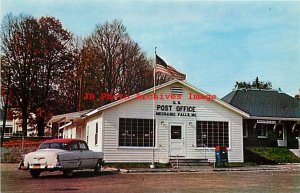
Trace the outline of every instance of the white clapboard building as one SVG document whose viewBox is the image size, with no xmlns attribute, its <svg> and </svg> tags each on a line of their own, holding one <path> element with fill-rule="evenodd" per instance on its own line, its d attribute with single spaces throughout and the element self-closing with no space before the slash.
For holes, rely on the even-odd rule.
<svg viewBox="0 0 300 193">
<path fill-rule="evenodd" d="M 81 119 L 68 124 L 64 128 L 63 136 L 66 138 L 78 138 L 86 140 L 90 148 L 95 151 L 100 151 L 104 152 L 106 162 L 150 162 L 154 159 L 155 162 L 160 162 L 164 163 L 175 157 L 182 159 L 206 159 L 212 163 L 215 159 L 215 152 L 214 150 L 216 146 L 226 146 L 228 149 L 228 154 L 229 162 L 243 162 L 243 135 L 242 122 L 243 118 L 249 118 L 248 114 L 216 98 L 216 97 L 196 88 L 185 82 L 177 80 L 176 79 L 156 87 L 155 94 L 153 92 L 153 88 L 95 109 L 81 116 Z"/>
</svg>

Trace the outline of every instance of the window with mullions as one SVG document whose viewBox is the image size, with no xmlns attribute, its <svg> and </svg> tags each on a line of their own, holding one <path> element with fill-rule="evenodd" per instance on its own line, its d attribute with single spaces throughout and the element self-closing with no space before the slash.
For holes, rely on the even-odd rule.
<svg viewBox="0 0 300 193">
<path fill-rule="evenodd" d="M 156 136 L 153 133 L 153 119 L 142 119 L 124 118 L 120 118 L 119 121 L 119 146 L 134 147 L 153 147 L 153 136 Z M 155 128 L 154 127 L 154 132 L 155 132 Z"/>
<path fill-rule="evenodd" d="M 197 147 L 209 147 L 224 146 L 229 147 L 229 135 L 228 122 L 224 122 L 206 121 L 197 121 L 196 138 L 197 136 Z"/>
<path fill-rule="evenodd" d="M 257 124 L 257 126 L 256 126 L 258 138 L 268 138 L 268 124 Z"/>
</svg>

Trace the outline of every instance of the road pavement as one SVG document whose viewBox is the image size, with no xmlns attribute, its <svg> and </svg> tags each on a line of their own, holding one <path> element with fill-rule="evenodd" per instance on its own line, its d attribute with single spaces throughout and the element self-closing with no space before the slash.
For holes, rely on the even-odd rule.
<svg viewBox="0 0 300 193">
<path fill-rule="evenodd" d="M 78 193 L 83 192 L 87 192 L 132 193 L 141 193 L 164 192 L 168 193 L 191 192 L 253 192 L 300 192 L 300 167 L 293 165 L 281 166 L 281 169 L 271 170 L 243 170 L 245 171 L 233 170 L 223 171 L 203 170 L 196 172 L 181 171 L 173 172 L 150 172 L 128 173 L 123 173 L 107 169 L 100 175 L 96 175 L 91 171 L 77 171 L 72 178 L 63 178 L 60 172 L 51 173 L 47 172 L 43 173 L 39 179 L 32 179 L 28 171 L 19 171 L 16 164 L 1 164 L 1 193 L 11 193 L 28 192 L 32 193 L 63 192 Z"/>
</svg>

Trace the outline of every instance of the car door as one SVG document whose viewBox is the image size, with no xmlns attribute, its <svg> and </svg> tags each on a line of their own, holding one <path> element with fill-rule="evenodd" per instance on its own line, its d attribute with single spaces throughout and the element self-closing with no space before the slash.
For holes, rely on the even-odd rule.
<svg viewBox="0 0 300 193">
<path fill-rule="evenodd" d="M 79 146 L 80 145 L 76 142 L 74 142 L 70 144 L 70 151 L 68 155 L 69 159 L 67 168 L 80 168 L 82 164 L 81 161 L 81 152 Z"/>
<path fill-rule="evenodd" d="M 94 168 L 94 167 L 96 163 L 95 164 L 94 152 L 89 150 L 88 146 L 87 146 L 86 142 L 82 141 L 80 143 L 79 141 L 79 146 L 81 153 L 82 168 Z"/>
</svg>

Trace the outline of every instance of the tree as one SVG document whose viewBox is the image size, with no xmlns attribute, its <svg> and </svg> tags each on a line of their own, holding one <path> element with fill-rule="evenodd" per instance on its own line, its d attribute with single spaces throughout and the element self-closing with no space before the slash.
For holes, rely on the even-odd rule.
<svg viewBox="0 0 300 193">
<path fill-rule="evenodd" d="M 38 21 L 40 28 L 40 34 L 39 39 L 41 46 L 41 51 L 42 55 L 39 59 L 39 67 L 37 79 L 37 83 L 35 93 L 33 100 L 33 110 L 35 110 L 38 130 L 38 136 L 44 136 L 45 119 L 50 110 L 55 111 L 55 104 L 58 96 L 55 95 L 56 87 L 61 84 L 65 77 L 65 73 L 68 73 L 68 67 L 72 65 L 73 57 L 71 47 L 72 37 L 71 33 L 64 29 L 60 21 L 52 17 L 41 17 Z M 47 112 L 46 109 L 50 109 Z"/>
<path fill-rule="evenodd" d="M 127 33 L 124 25 L 119 21 L 115 20 L 110 23 L 108 22 L 102 25 L 97 25 L 95 31 L 85 39 L 82 52 L 82 60 L 84 68 L 83 93 L 88 92 L 95 93 L 95 100 L 91 101 L 85 101 L 86 107 L 93 108 L 106 104 L 115 100 L 116 99 L 109 99 L 101 100 L 100 95 L 103 93 L 107 93 L 114 97 L 118 94 L 130 95 L 150 87 L 153 80 L 153 68 L 146 56 L 141 50 L 137 43 L 133 41 Z"/>
<path fill-rule="evenodd" d="M 1 100 L 1 106 L 0 110 L 1 112 L 0 119 L 2 119 L 1 136 L 1 147 L 3 146 L 4 134 L 6 126 L 7 115 L 8 113 L 9 108 L 8 108 L 10 100 L 11 90 L 11 77 L 9 76 L 4 79 L 4 80 L 6 83 L 6 85 L 2 85 L 1 83 L 1 96 L 0 102 Z M 1 63 L 4 63 L 4 57 L 1 57 Z M 10 69 L 8 69 L 8 73 L 10 76 Z M 1 80 L 3 80 L 3 77 L 1 77 Z M 2 73 L 2 70 L 1 71 Z"/>
<path fill-rule="evenodd" d="M 70 32 L 64 29 L 60 21 L 52 17 L 42 17 L 38 19 L 26 15 L 13 16 L 10 14 L 4 17 L 1 27 L 1 60 L 2 64 L 1 77 L 1 83 L 11 93 L 12 106 L 21 110 L 23 134 L 27 137 L 27 127 L 29 118 L 31 113 L 35 113 L 35 122 L 37 126 L 39 137 L 44 135 L 45 122 L 54 114 L 58 114 L 97 107 L 118 99 L 113 98 L 102 100 L 100 98 L 101 93 L 107 93 L 113 96 L 119 94 L 130 95 L 146 89 L 152 87 L 153 83 L 153 69 L 152 64 L 141 49 L 137 43 L 133 41 L 127 33 L 124 25 L 119 21 L 115 20 L 96 27 L 95 31 L 82 42 L 79 40 L 75 40 Z M 96 98 L 92 101 L 82 101 L 83 95 L 87 92 L 91 92 L 95 94 Z M 159 84 L 170 79 L 164 75 L 158 75 L 156 83 Z"/>
<path fill-rule="evenodd" d="M 59 85 L 58 86 L 57 93 L 60 97 L 59 102 L 60 100 L 60 104 L 64 104 L 64 108 L 59 108 L 62 110 L 56 110 L 57 114 L 78 111 L 84 109 L 82 105 L 81 104 L 82 86 L 82 80 L 84 77 L 84 69 L 82 61 L 82 39 L 78 38 L 72 40 L 72 49 L 71 47 L 72 53 L 72 60 L 69 64 L 64 66 L 64 74 Z"/>
<path fill-rule="evenodd" d="M 45 118 L 50 110 L 46 108 L 55 107 L 53 104 L 59 96 L 57 96 L 57 88 L 64 76 L 66 66 L 70 65 L 72 58 L 72 53 L 69 49 L 69 44 L 73 36 L 68 31 L 63 28 L 59 20 L 52 17 L 42 17 L 38 20 L 30 16 L 19 15 L 15 17 L 10 14 L 4 17 L 1 28 L 1 36 L 2 42 L 1 49 L 1 53 L 4 59 L 4 67 L 1 72 L 3 77 L 11 77 L 11 89 L 13 93 L 15 104 L 22 113 L 22 127 L 24 135 L 27 136 L 27 122 L 29 112 L 36 112 L 36 120 L 38 127 L 38 134 L 42 137 L 44 133 Z M 4 85 L 10 85 L 6 78 L 1 80 Z"/>
<path fill-rule="evenodd" d="M 22 126 L 24 135 L 28 134 L 27 133 L 27 123 L 29 103 L 30 98 L 32 94 L 32 84 L 33 84 L 36 71 L 36 59 L 39 54 L 38 52 L 34 52 L 31 50 L 38 50 L 38 45 L 37 41 L 38 35 L 36 32 L 38 29 L 38 24 L 35 19 L 29 16 L 24 16 L 14 17 L 11 15 L 7 15 L 2 23 L 1 32 L 1 36 L 2 42 L 1 49 L 3 56 L 1 56 L 5 59 L 2 66 L 3 68 L 1 73 L 3 73 L 2 77 L 8 77 L 1 80 L 5 81 L 9 79 L 13 83 L 7 82 L 2 82 L 9 88 L 13 89 L 14 96 L 22 113 L 23 118 L 22 121 Z"/>
<path fill-rule="evenodd" d="M 235 88 L 238 89 L 265 89 L 269 90 L 272 89 L 272 84 L 271 82 L 267 82 L 259 81 L 258 77 L 256 77 L 255 82 L 254 80 L 251 84 L 251 82 L 247 82 L 243 81 L 239 82 L 237 81 L 235 85 Z"/>
</svg>

